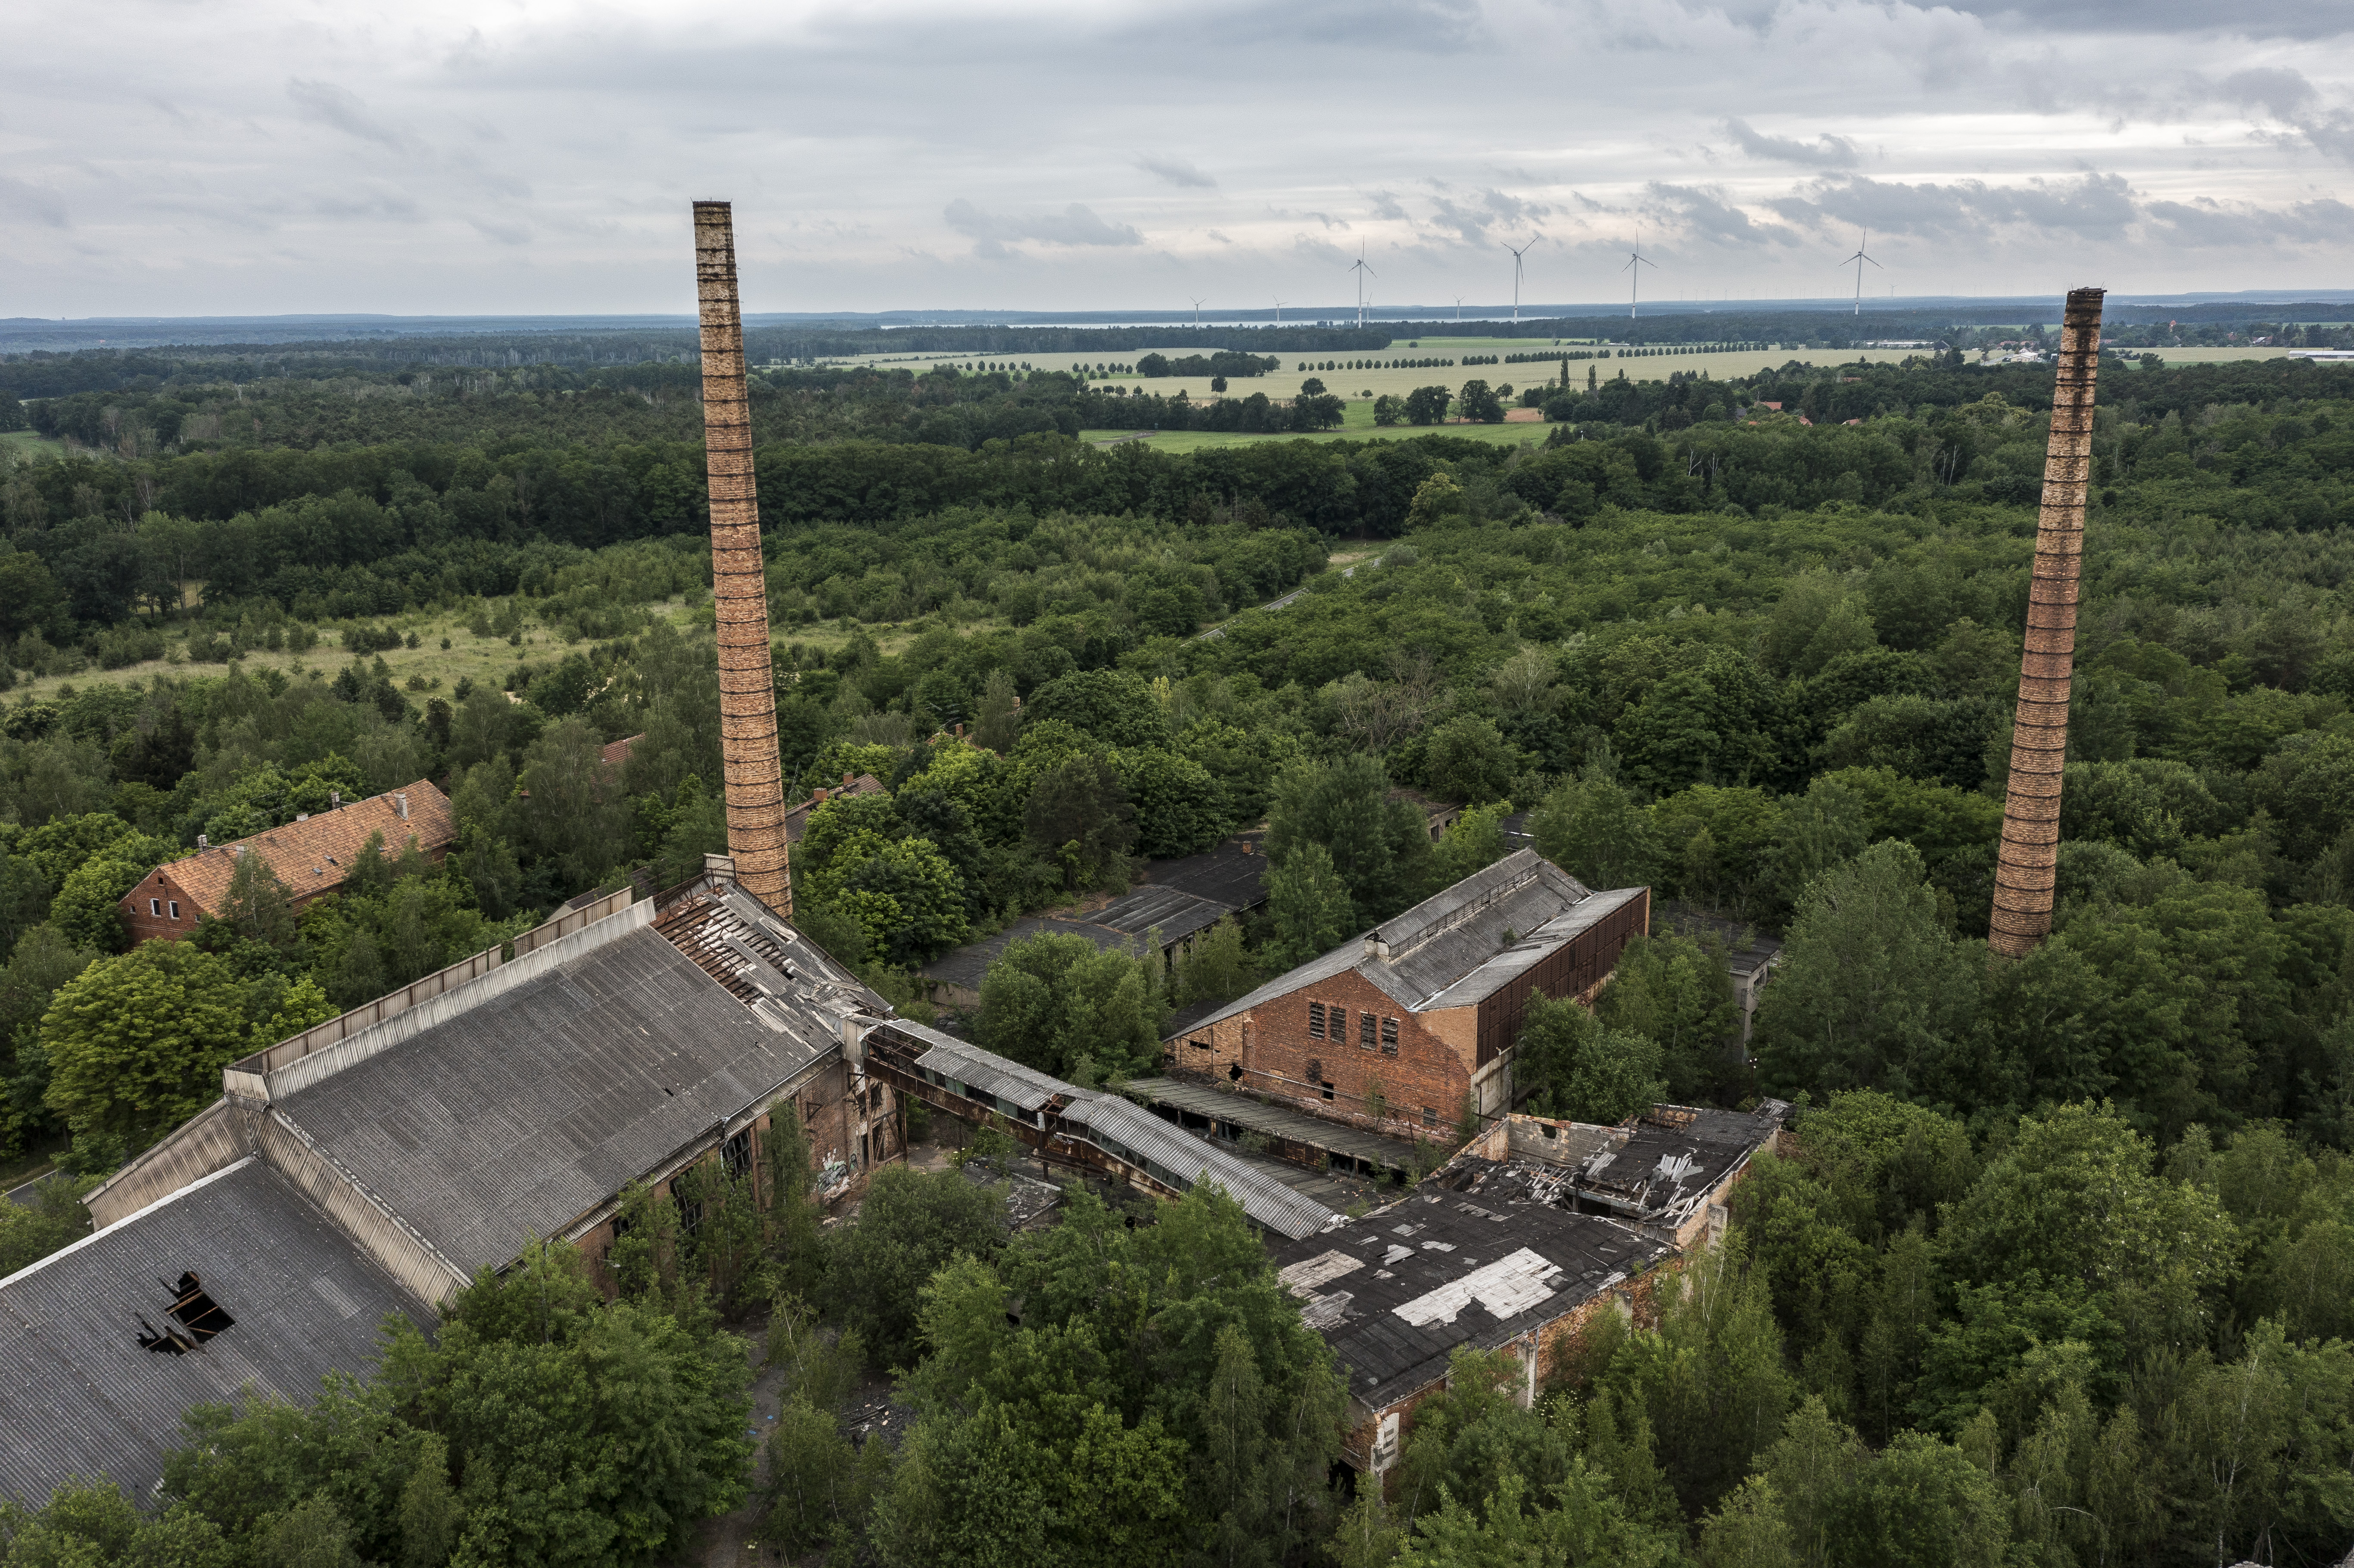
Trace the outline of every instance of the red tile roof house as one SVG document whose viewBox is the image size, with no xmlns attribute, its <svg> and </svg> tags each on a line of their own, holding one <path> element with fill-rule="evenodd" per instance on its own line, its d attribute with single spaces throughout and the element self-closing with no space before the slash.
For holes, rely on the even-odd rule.
<svg viewBox="0 0 2354 1568">
<path fill-rule="evenodd" d="M 159 867 L 122 900 L 119 906 L 133 942 L 191 936 L 200 914 L 221 915 L 239 854 L 259 853 L 288 889 L 295 908 L 339 887 L 371 834 L 381 832 L 387 857 L 400 854 L 412 840 L 425 855 L 438 863 L 455 841 L 455 825 L 449 800 L 430 781 L 419 780 L 400 789 L 350 802 L 224 845 L 203 847 L 196 854 Z"/>
</svg>

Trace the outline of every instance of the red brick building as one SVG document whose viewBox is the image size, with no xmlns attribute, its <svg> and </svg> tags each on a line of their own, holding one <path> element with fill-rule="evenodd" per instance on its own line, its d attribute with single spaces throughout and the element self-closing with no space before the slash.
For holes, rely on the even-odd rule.
<svg viewBox="0 0 2354 1568">
<path fill-rule="evenodd" d="M 133 943 L 154 938 L 173 939 L 191 935 L 200 914 L 220 916 L 239 856 L 258 853 L 289 891 L 296 907 L 340 886 L 372 833 L 381 833 L 385 856 L 398 856 L 412 842 L 437 863 L 455 841 L 455 826 L 449 800 L 430 781 L 419 780 L 402 789 L 346 803 L 228 844 L 202 847 L 196 854 L 159 867 L 122 900 L 119 906 Z"/>
<path fill-rule="evenodd" d="M 1522 849 L 1352 941 L 1267 983 L 1164 1041 L 1164 1057 L 1172 1072 L 1222 1077 L 1250 1092 L 1277 1095 L 1304 1109 L 1395 1132 L 1452 1124 L 1467 1097 L 1482 1116 L 1500 1116 L 1512 1106 L 1512 1049 L 1530 994 L 1587 1000 L 1607 978 L 1630 938 L 1648 931 L 1649 891 L 1642 886 L 1596 894 L 1530 850 Z"/>
</svg>

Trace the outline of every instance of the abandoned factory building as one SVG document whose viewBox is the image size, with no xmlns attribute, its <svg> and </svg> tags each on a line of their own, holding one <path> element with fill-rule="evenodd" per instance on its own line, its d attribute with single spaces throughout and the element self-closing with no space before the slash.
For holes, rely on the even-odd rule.
<svg viewBox="0 0 2354 1568">
<path fill-rule="evenodd" d="M 98 1232 L 0 1284 L 0 1492 L 34 1502 L 71 1476 L 110 1475 L 138 1497 L 156 1484 L 187 1405 L 255 1393 L 307 1400 L 327 1371 L 366 1372 L 387 1313 L 430 1325 L 436 1309 L 481 1270 L 508 1267 L 536 1237 L 574 1242 L 601 1272 L 624 1187 L 642 1181 L 657 1193 L 696 1163 L 716 1160 L 768 1200 L 764 1143 L 773 1118 L 790 1107 L 807 1132 L 821 1202 L 850 1195 L 876 1164 L 901 1157 L 894 1112 L 903 1088 L 968 1118 L 999 1117 L 1047 1155 L 1162 1196 L 1215 1180 L 1274 1237 L 1307 1236 L 1339 1216 L 1121 1097 L 1058 1082 L 907 1021 L 736 884 L 724 856 L 710 872 L 650 899 L 625 890 L 568 910 L 502 949 L 493 948 L 227 1067 L 222 1097 L 103 1183 L 87 1200 Z"/>
<path fill-rule="evenodd" d="M 1416 1405 L 1447 1385 L 1450 1355 L 1459 1348 L 1508 1351 L 1521 1361 L 1524 1404 L 1561 1371 L 1561 1360 L 1595 1311 L 1619 1309 L 1649 1319 L 1651 1271 L 1674 1255 L 1672 1245 L 1617 1221 L 1572 1213 L 1526 1197 L 1492 1196 L 1476 1202 L 1428 1182 L 1401 1202 L 1274 1251 L 1279 1278 L 1303 1303 L 1303 1318 L 1331 1343 L 1347 1378 L 1350 1401 L 1343 1457 L 1361 1474 L 1381 1475 L 1394 1464 Z"/>
<path fill-rule="evenodd" d="M 0 1486 L 34 1501 L 69 1476 L 109 1474 L 136 1495 L 157 1480 L 186 1404 L 256 1391 L 306 1400 L 328 1369 L 366 1372 L 382 1316 L 398 1311 L 423 1323 L 480 1269 L 507 1267 L 535 1237 L 567 1238 L 600 1261 L 624 1185 L 643 1180 L 659 1191 L 695 1162 L 716 1157 L 755 1180 L 770 1116 L 790 1101 L 806 1126 L 822 1188 L 839 1196 L 877 1161 L 896 1157 L 890 1090 L 861 1071 L 859 1044 L 890 1012 L 882 1001 L 717 871 L 650 901 L 618 893 L 517 938 L 512 959 L 492 950 L 229 1066 L 217 1101 L 98 1188 L 88 1200 L 98 1233 L 0 1283 L 0 1338 L 12 1376 L 0 1382 Z"/>
<path fill-rule="evenodd" d="M 1344 945 L 1192 1022 L 1164 1042 L 1164 1059 L 1172 1073 L 1220 1079 L 1313 1112 L 1382 1128 L 1400 1120 L 1417 1128 L 1454 1122 L 1467 1098 L 1481 1117 L 1501 1117 L 1512 1104 L 1511 1051 L 1531 993 L 1585 1000 L 1606 980 L 1628 940 L 1647 930 L 1650 893 L 1643 886 L 1596 893 L 1531 850 L 1519 850 Z"/>
</svg>

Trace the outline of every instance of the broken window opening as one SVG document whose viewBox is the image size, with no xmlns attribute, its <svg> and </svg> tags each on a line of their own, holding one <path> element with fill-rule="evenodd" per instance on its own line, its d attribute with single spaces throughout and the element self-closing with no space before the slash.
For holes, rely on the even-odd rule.
<svg viewBox="0 0 2354 1568">
<path fill-rule="evenodd" d="M 1335 1086 L 1331 1081 L 1320 1081 L 1321 1098 L 1328 1103 L 1335 1099 Z"/>
<path fill-rule="evenodd" d="M 731 1179 L 741 1180 L 751 1168 L 752 1159 L 750 1128 L 747 1128 L 724 1140 L 721 1149 L 721 1157 L 724 1167 Z"/>
<path fill-rule="evenodd" d="M 1375 1049 L 1377 1043 L 1377 1020 L 1374 1014 L 1362 1012 L 1359 1016 L 1359 1037 L 1361 1046 L 1365 1049 Z"/>
<path fill-rule="evenodd" d="M 1399 1022 L 1396 1017 L 1384 1017 L 1382 1021 L 1382 1049 L 1384 1054 L 1396 1055 L 1398 1051 Z"/>
<path fill-rule="evenodd" d="M 1308 1004 L 1309 1022 L 1308 1030 L 1310 1038 L 1321 1040 L 1326 1037 L 1325 1009 L 1323 1003 L 1312 1001 Z"/>
</svg>

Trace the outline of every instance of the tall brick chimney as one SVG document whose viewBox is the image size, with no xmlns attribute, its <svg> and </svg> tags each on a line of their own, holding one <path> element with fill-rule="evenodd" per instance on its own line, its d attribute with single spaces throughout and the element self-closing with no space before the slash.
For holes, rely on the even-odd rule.
<svg viewBox="0 0 2354 1568">
<path fill-rule="evenodd" d="M 759 530 L 729 202 L 694 203 L 698 299 L 728 844 L 738 884 L 787 920 L 792 916 L 783 795 Z"/>
<path fill-rule="evenodd" d="M 2050 932 L 2053 912 L 2060 818 L 2094 417 L 2097 354 L 2105 290 L 2082 288 L 2067 295 L 2038 531 L 1989 938 L 1992 952 L 2015 959 L 2031 952 Z"/>
</svg>

